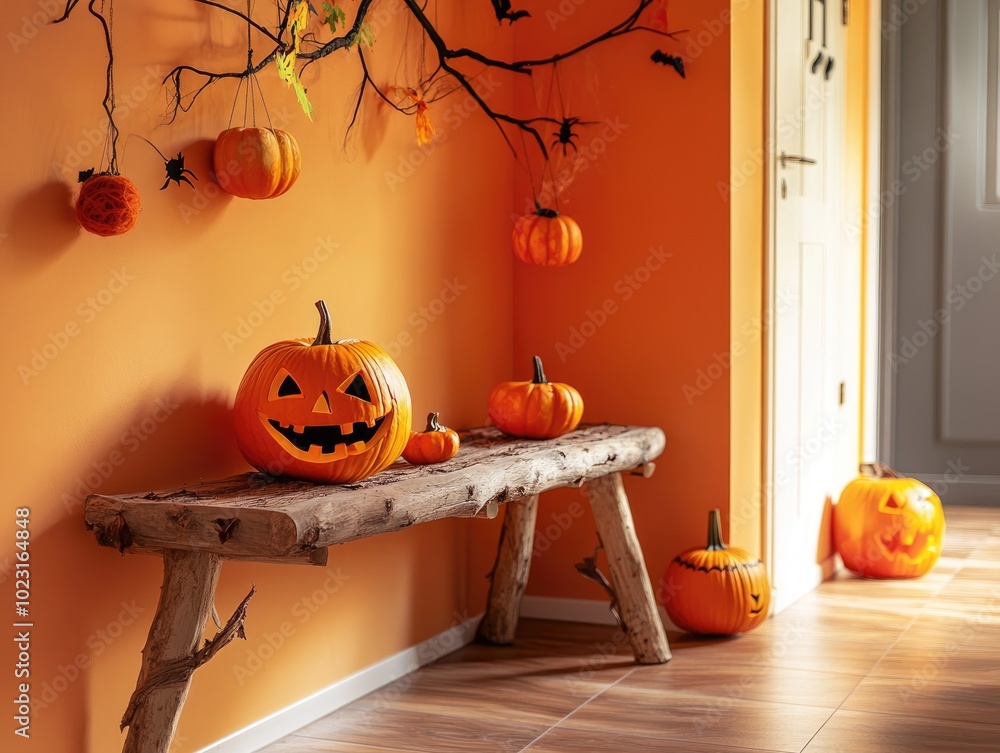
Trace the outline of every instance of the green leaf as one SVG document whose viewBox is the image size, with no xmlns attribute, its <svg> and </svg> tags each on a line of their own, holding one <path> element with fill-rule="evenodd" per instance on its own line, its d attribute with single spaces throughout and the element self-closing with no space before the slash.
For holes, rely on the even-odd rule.
<svg viewBox="0 0 1000 753">
<path fill-rule="evenodd" d="M 375 40 L 374 35 L 370 26 L 367 22 L 363 22 L 360 26 L 357 34 L 351 42 L 351 47 L 355 44 L 362 44 L 370 48 L 374 47 Z"/>
<path fill-rule="evenodd" d="M 346 26 L 346 13 L 340 8 L 328 2 L 324 2 L 322 8 L 327 14 L 323 22 L 330 26 L 331 32 L 337 33 L 338 26 Z"/>
</svg>

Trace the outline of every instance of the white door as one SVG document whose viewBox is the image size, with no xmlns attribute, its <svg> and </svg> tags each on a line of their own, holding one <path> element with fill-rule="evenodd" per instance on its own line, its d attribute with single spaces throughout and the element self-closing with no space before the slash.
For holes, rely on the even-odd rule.
<svg viewBox="0 0 1000 753">
<path fill-rule="evenodd" d="M 831 505 L 857 468 L 860 337 L 860 260 L 842 220 L 845 117 L 846 36 L 840 0 L 776 0 L 772 7 L 774 26 L 772 120 L 773 165 L 772 172 L 773 242 L 768 275 L 771 307 L 769 398 L 770 406 L 770 563 L 776 609 L 781 610 L 816 586 L 832 569 L 829 519 Z"/>
</svg>

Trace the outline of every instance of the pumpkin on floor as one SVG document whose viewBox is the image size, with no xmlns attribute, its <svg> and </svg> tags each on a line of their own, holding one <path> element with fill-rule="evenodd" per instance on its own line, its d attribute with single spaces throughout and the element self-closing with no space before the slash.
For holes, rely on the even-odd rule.
<svg viewBox="0 0 1000 753">
<path fill-rule="evenodd" d="M 296 140 L 287 132 L 277 129 L 249 127 L 239 127 L 226 130 L 219 135 L 213 149 L 213 163 L 217 181 L 222 189 L 235 196 L 252 199 L 264 199 L 277 197 L 289 190 L 299 176 L 301 168 L 301 156 Z"/>
<path fill-rule="evenodd" d="M 930 571 L 940 557 L 945 529 L 945 519 L 940 499 L 931 489 L 915 479 L 903 477 L 884 464 L 862 464 L 861 475 L 846 486 L 833 512 L 833 533 L 835 546 L 848 569 L 861 576 L 875 578 L 918 578 Z"/>
<path fill-rule="evenodd" d="M 540 357 L 534 355 L 534 379 L 529 382 L 506 382 L 496 385 L 491 391 L 488 398 L 488 411 L 491 422 L 504 433 L 513 437 L 539 439 L 555 438 L 576 428 L 580 422 L 584 409 L 582 397 L 575 388 L 565 383 L 547 381 Z"/>
<path fill-rule="evenodd" d="M 105 173 L 86 177 L 83 181 L 76 205 L 76 213 L 81 226 L 87 231 L 103 237 L 117 236 L 130 231 L 136 224 L 141 207 L 140 195 L 137 188 L 132 181 L 121 175 Z"/>
<path fill-rule="evenodd" d="M 706 547 L 690 549 L 676 556 L 666 570 L 660 596 L 670 618 L 682 630 L 709 635 L 728 635 L 746 632 L 757 627 L 767 618 L 770 606 L 771 590 L 764 563 L 741 549 L 727 546 L 722 539 L 720 510 L 714 508 L 709 515 L 708 543 Z"/>
<path fill-rule="evenodd" d="M 309 338 L 281 341 L 262 350 L 251 363 L 237 391 L 234 408 L 234 422 L 237 444 L 248 462 L 262 472 L 324 483 L 347 483 L 361 480 L 386 468 L 399 457 L 409 437 L 411 425 L 410 395 L 403 375 L 388 354 L 373 343 L 361 340 L 331 340 L 329 311 L 323 301 L 316 302 L 322 319 L 315 341 Z"/>
<path fill-rule="evenodd" d="M 422 431 L 413 433 L 403 451 L 403 456 L 406 461 L 416 465 L 441 463 L 453 457 L 458 453 L 460 445 L 460 439 L 457 432 L 439 424 L 439 413 L 429 413 L 427 421 L 427 427 Z"/>
<path fill-rule="evenodd" d="M 522 261 L 529 264 L 548 266 L 563 266 L 571 264 L 578 260 L 582 251 L 582 234 L 578 224 L 571 218 L 554 210 L 539 207 L 534 213 L 522 216 L 516 220 L 512 237 L 515 255 Z"/>
</svg>

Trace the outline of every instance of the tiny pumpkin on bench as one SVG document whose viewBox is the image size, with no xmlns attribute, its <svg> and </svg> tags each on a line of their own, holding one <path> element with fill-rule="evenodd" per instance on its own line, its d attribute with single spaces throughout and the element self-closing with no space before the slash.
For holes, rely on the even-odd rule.
<svg viewBox="0 0 1000 753">
<path fill-rule="evenodd" d="M 424 431 L 413 433 L 403 451 L 403 456 L 406 461 L 416 465 L 441 463 L 455 456 L 460 446 L 460 439 L 457 432 L 440 424 L 438 420 L 440 414 L 431 412 L 428 416 L 427 425 Z"/>
<path fill-rule="evenodd" d="M 710 635 L 728 635 L 746 632 L 759 626 L 768 616 L 771 594 L 769 582 L 763 562 L 742 549 L 728 547 L 722 539 L 720 510 L 714 508 L 709 515 L 708 543 L 706 547 L 690 549 L 676 556 L 666 570 L 661 597 L 669 617 L 679 627 L 687 631 Z"/>
<path fill-rule="evenodd" d="M 493 387 L 488 398 L 488 412 L 492 423 L 507 435 L 521 438 L 544 439 L 554 438 L 573 430 L 579 425 L 584 409 L 582 397 L 575 388 L 565 383 L 549 382 L 546 378 L 540 357 L 534 355 L 534 379 L 529 382 L 503 382 Z"/>
<path fill-rule="evenodd" d="M 578 224 L 571 218 L 556 211 L 539 206 L 534 213 L 522 216 L 516 220 L 512 237 L 515 255 L 524 263 L 546 266 L 566 266 L 578 260 L 582 252 L 582 234 Z"/>
<path fill-rule="evenodd" d="M 356 339 L 332 341 L 329 312 L 324 301 L 316 302 L 322 320 L 315 341 L 308 338 L 281 341 L 262 350 L 251 363 L 237 391 L 234 408 L 234 425 L 237 443 L 247 462 L 263 472 L 324 483 L 351 483 L 385 469 L 399 457 L 409 437 L 411 425 L 410 395 L 402 373 L 387 353 L 371 342 Z"/>
<path fill-rule="evenodd" d="M 858 575 L 875 578 L 919 578 L 933 568 L 941 553 L 945 528 L 945 519 L 940 499 L 931 489 L 915 479 L 904 477 L 882 463 L 862 465 L 862 474 L 845 487 L 833 512 L 833 533 L 835 546 L 846 567 Z"/>
</svg>

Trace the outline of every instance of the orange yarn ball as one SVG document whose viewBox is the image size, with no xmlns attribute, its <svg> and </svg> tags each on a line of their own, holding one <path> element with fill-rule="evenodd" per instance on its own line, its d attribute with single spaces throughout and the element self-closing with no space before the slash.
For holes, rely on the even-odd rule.
<svg viewBox="0 0 1000 753">
<path fill-rule="evenodd" d="M 106 237 L 124 234 L 133 228 L 136 223 L 140 209 L 140 196 L 137 188 L 129 179 L 119 175 L 97 175 L 86 180 L 81 188 L 76 207 L 78 219 L 83 228 L 92 233 Z"/>
</svg>

